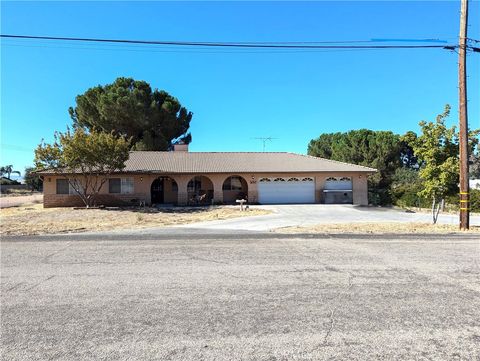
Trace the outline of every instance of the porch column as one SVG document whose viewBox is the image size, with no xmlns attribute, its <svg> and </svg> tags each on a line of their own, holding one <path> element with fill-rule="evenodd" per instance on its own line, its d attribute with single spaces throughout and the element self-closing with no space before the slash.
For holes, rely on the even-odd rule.
<svg viewBox="0 0 480 361">
<path fill-rule="evenodd" d="M 220 204 L 224 202 L 223 195 L 223 183 L 226 178 L 225 176 L 219 175 L 209 175 L 210 180 L 212 181 L 213 187 L 213 200 L 214 204 Z"/>
<path fill-rule="evenodd" d="M 177 194 L 178 200 L 178 205 L 183 206 L 187 205 L 188 203 L 188 197 L 187 186 L 190 179 L 190 177 L 182 175 L 180 176 L 171 176 L 171 178 L 173 178 L 177 184 L 178 188 L 178 196 Z"/>
</svg>

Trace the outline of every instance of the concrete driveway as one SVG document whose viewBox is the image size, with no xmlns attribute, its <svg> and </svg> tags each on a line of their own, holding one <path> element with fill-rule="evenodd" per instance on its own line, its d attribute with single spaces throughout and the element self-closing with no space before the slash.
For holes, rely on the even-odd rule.
<svg viewBox="0 0 480 361">
<path fill-rule="evenodd" d="M 370 207 L 361 207 L 349 205 L 326 205 L 316 204 L 314 205 L 285 205 L 257 206 L 259 207 L 272 210 L 274 213 L 269 215 L 243 218 L 238 218 L 227 220 L 203 222 L 179 226 L 181 228 L 187 228 L 219 230 L 269 231 L 280 228 L 294 226 L 309 226 L 324 223 L 342 223 L 365 222 L 373 223 L 380 222 L 431 222 L 431 215 L 428 213 L 410 213 L 394 209 Z M 450 214 L 441 214 L 439 218 L 438 222 L 444 224 L 458 224 L 458 216 Z M 471 225 L 480 225 L 480 216 L 473 216 L 471 219 Z"/>
</svg>

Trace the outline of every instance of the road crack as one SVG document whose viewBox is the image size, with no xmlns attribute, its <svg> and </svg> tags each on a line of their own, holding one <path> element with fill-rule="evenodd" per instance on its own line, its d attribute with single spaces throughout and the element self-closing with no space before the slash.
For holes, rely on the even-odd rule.
<svg viewBox="0 0 480 361">
<path fill-rule="evenodd" d="M 350 271 L 342 271 L 341 269 L 334 267 L 330 264 L 320 261 L 315 255 L 310 248 L 304 245 L 299 245 L 305 250 L 303 252 L 293 247 L 287 242 L 283 241 L 284 244 L 294 252 L 302 256 L 311 260 L 315 261 L 316 264 L 323 266 L 324 270 L 331 272 L 345 273 L 347 277 L 347 283 L 345 287 L 337 294 L 329 299 L 325 299 L 324 302 L 326 304 L 334 302 L 346 296 L 350 291 L 353 286 L 353 280 L 356 276 Z M 329 307 L 328 326 L 323 339 L 323 343 L 318 347 L 323 347 L 327 345 L 330 337 L 334 330 L 335 326 L 335 313 L 338 307 Z M 297 267 L 293 266 L 294 271 L 303 271 L 297 269 Z M 308 273 L 304 276 L 311 277 Z M 328 238 L 333 239 L 332 236 Z"/>
<path fill-rule="evenodd" d="M 14 290 L 21 286 L 21 285 L 25 283 L 26 282 L 20 282 L 15 285 L 6 290 L 6 292 L 9 292 Z"/>
<path fill-rule="evenodd" d="M 34 285 L 30 287 L 25 289 L 24 291 L 29 291 L 43 283 L 48 281 L 54 278 L 56 276 L 54 275 L 48 277 L 47 278 L 40 281 L 35 284 Z"/>
<path fill-rule="evenodd" d="M 72 242 L 70 241 L 71 242 L 67 242 L 67 244 L 63 247 L 56 251 L 49 254 L 42 259 L 41 263 L 47 264 L 51 264 L 48 261 L 54 256 L 70 247 L 70 246 Z"/>
<path fill-rule="evenodd" d="M 329 326 L 324 337 L 323 343 L 322 346 L 326 346 L 328 342 L 328 340 L 333 331 L 335 324 L 335 318 L 334 316 L 337 309 L 337 307 L 332 307 L 334 308 L 330 308 L 330 315 L 328 316 L 329 322 Z M 335 297 L 331 298 L 328 302 L 332 302 L 337 300 L 342 297 L 346 296 L 346 295 L 350 290 L 353 286 L 353 282 L 352 281 L 355 276 L 352 272 L 347 272 L 349 276 L 347 281 L 348 283 L 346 287 L 344 288 L 343 292 L 338 293 Z"/>
</svg>

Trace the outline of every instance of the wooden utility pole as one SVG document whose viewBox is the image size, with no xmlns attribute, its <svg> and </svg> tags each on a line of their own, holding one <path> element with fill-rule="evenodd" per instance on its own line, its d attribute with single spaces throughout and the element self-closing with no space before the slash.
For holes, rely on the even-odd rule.
<svg viewBox="0 0 480 361">
<path fill-rule="evenodd" d="M 468 18 L 468 0 L 461 0 L 460 28 L 459 39 L 459 126 L 459 143 L 460 177 L 460 230 L 469 230 L 469 216 L 470 208 L 468 154 L 468 128 L 467 105 L 466 67 L 467 30 Z"/>
</svg>

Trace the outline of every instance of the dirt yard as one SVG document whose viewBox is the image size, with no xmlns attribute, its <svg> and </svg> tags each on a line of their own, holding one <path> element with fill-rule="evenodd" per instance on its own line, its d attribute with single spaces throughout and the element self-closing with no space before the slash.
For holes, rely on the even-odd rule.
<svg viewBox="0 0 480 361">
<path fill-rule="evenodd" d="M 18 206 L 34 204 L 38 204 L 43 202 L 43 193 L 33 193 L 29 195 L 26 195 L 4 196 L 0 197 L 0 208 L 18 207 Z"/>
<path fill-rule="evenodd" d="M 26 189 L 11 189 L 6 191 L 2 191 L 2 193 L 0 193 L 0 198 L 3 197 L 15 197 L 39 195 L 43 195 L 43 193 L 41 192 L 33 191 Z"/>
<path fill-rule="evenodd" d="M 157 227 L 198 222 L 212 220 L 219 220 L 239 217 L 269 214 L 271 211 L 254 208 L 243 212 L 238 207 L 218 206 L 205 208 L 201 207 L 157 209 L 121 209 L 117 208 L 95 209 L 51 208 L 44 209 L 41 203 L 23 206 L 0 209 L 0 235 L 31 235 L 73 232 L 100 231 L 136 228 Z"/>
<path fill-rule="evenodd" d="M 391 222 L 387 222 L 383 223 L 353 223 L 321 224 L 313 226 L 301 227 L 286 227 L 275 230 L 280 233 L 344 233 L 367 234 L 411 234 L 440 233 L 444 234 L 452 232 L 459 232 L 459 229 L 457 225 L 453 225 L 421 223 Z M 480 227 L 472 226 L 468 232 L 480 233 Z"/>
</svg>

